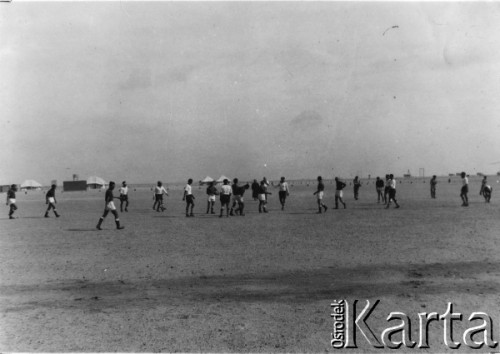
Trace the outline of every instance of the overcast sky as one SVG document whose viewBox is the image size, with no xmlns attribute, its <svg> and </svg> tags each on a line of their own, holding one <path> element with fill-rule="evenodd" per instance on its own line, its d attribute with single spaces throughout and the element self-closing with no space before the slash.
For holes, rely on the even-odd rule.
<svg viewBox="0 0 500 354">
<path fill-rule="evenodd" d="M 20 3 L 0 3 L 0 115 L 2 163 L 0 184 L 20 183 L 27 178 L 43 182 L 69 180 L 74 172 L 84 179 L 93 174 L 108 180 L 139 182 L 198 180 L 208 175 L 217 178 L 222 174 L 242 179 L 285 176 L 289 178 L 373 176 L 391 172 L 400 176 L 408 170 L 416 176 L 421 166 L 427 175 L 464 171 L 471 173 L 497 173 L 500 164 L 500 140 L 500 3 L 370 2 L 216 2 L 72 2 Z"/>
</svg>

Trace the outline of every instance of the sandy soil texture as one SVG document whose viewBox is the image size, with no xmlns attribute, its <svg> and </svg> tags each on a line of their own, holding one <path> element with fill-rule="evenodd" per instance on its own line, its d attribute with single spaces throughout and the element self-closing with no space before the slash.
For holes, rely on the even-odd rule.
<svg viewBox="0 0 500 354">
<path fill-rule="evenodd" d="M 438 185 L 437 199 L 430 199 L 428 181 L 405 181 L 398 186 L 399 209 L 385 209 L 377 203 L 374 184 L 363 185 L 358 202 L 354 200 L 351 185 L 344 191 L 348 209 L 333 210 L 334 185 L 327 184 L 325 202 L 331 208 L 324 214 L 316 215 L 315 185 L 293 186 L 285 211 L 280 211 L 276 189 L 271 192 L 268 214 L 258 214 L 256 202 L 246 195 L 246 215 L 224 218 L 207 215 L 204 188 L 195 187 L 195 218 L 185 218 L 181 190 L 172 190 L 166 201 L 167 210 L 161 214 L 152 210 L 151 190 L 145 189 L 131 190 L 129 213 L 119 213 L 124 230 L 116 231 L 111 214 L 103 223 L 103 232 L 94 227 L 102 213 L 104 192 L 57 193 L 61 218 L 44 218 L 44 195 L 40 192 L 18 193 L 18 220 L 7 220 L 7 206 L 0 221 L 0 315 L 0 351 L 33 352 L 335 352 L 330 343 L 333 323 L 330 304 L 337 299 L 381 301 L 368 322 L 376 335 L 393 324 L 385 320 L 391 311 L 405 312 L 412 320 L 412 339 L 418 340 L 418 312 L 434 312 L 444 314 L 449 301 L 464 319 L 455 323 L 454 336 L 458 342 L 469 323 L 467 319 L 472 312 L 484 311 L 494 320 L 494 338 L 499 341 L 500 267 L 500 198 L 494 191 L 491 203 L 487 204 L 479 195 L 479 181 L 472 182 L 469 208 L 460 207 L 459 182 L 442 180 Z M 443 342 L 443 323 L 435 322 L 429 326 L 429 350 L 400 348 L 404 351 L 435 352 L 452 351 Z M 358 349 L 345 349 L 344 352 L 374 352 L 374 348 L 358 335 Z M 491 352 L 496 350 L 484 347 L 474 352 Z M 471 352 L 463 343 L 458 351 Z"/>
</svg>

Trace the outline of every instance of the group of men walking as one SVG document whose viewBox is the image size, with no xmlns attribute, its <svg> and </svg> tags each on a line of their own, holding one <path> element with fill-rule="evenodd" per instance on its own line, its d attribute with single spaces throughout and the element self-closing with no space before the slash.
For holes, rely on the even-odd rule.
<svg viewBox="0 0 500 354">
<path fill-rule="evenodd" d="M 207 199 L 206 214 L 215 214 L 216 197 L 219 196 L 221 205 L 219 217 L 223 217 L 225 212 L 226 217 L 237 215 L 244 216 L 245 207 L 244 196 L 245 191 L 251 188 L 253 200 L 258 201 L 258 213 L 268 213 L 267 207 L 268 195 L 272 194 L 269 190 L 270 182 L 264 177 L 260 183 L 254 180 L 252 184 L 247 183 L 243 185 L 239 185 L 239 181 L 236 177 L 231 185 L 228 179 L 224 179 L 222 186 L 218 189 L 215 182 L 211 182 L 206 189 Z M 113 194 L 115 182 L 110 182 L 105 194 L 105 206 L 104 211 L 95 228 L 100 230 L 104 220 L 111 211 L 114 216 L 117 229 L 122 229 L 114 199 L 120 199 L 120 211 L 128 212 L 129 203 L 127 182 L 123 181 L 119 190 L 120 196 L 116 198 Z M 377 203 L 383 203 L 388 209 L 393 201 L 396 208 L 401 208 L 396 198 L 396 180 L 393 174 L 386 174 L 385 181 L 377 176 L 375 184 L 377 195 Z M 183 199 L 186 203 L 185 213 L 187 217 L 194 217 L 195 198 L 192 191 L 193 180 L 189 179 L 183 191 Z M 164 195 L 168 196 L 168 191 L 159 180 L 154 189 L 154 198 L 153 210 L 164 212 L 166 209 L 163 199 Z M 57 187 L 54 183 L 45 195 L 47 207 L 44 217 L 48 218 L 51 209 L 56 217 L 60 217 L 56 207 L 57 202 L 55 192 Z M 316 196 L 318 207 L 318 213 L 323 213 L 328 210 L 328 206 L 324 204 L 325 188 L 322 177 L 317 176 L 317 190 L 312 194 Z M 346 209 L 347 205 L 343 198 L 343 191 L 346 186 L 345 182 L 335 176 L 335 209 L 339 209 L 339 203 Z M 14 214 L 17 209 L 16 198 L 17 186 L 12 184 L 7 193 L 7 199 L 6 203 L 9 207 L 9 219 L 15 219 Z M 281 210 L 285 209 L 286 199 L 290 195 L 289 184 L 282 176 L 277 186 L 279 190 L 279 199 Z M 463 207 L 469 205 L 468 199 L 469 183 L 466 173 L 461 172 L 462 186 L 460 192 Z M 493 188 L 488 184 L 486 175 L 484 176 L 479 194 L 484 197 L 486 202 L 490 202 Z M 353 180 L 354 194 L 354 199 L 358 200 L 361 183 L 357 175 Z M 430 181 L 431 198 L 436 199 L 437 178 L 435 174 Z"/>
</svg>

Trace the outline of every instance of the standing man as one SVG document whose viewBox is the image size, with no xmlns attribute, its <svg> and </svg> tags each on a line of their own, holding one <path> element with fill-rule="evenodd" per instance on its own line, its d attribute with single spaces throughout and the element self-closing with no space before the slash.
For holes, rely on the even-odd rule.
<svg viewBox="0 0 500 354">
<path fill-rule="evenodd" d="M 359 188 L 361 187 L 361 183 L 357 175 L 354 179 L 353 182 L 354 196 L 355 200 L 358 200 L 359 192 Z"/>
<path fill-rule="evenodd" d="M 252 197 L 256 202 L 258 199 L 258 194 L 259 184 L 255 178 L 251 186 L 252 192 Z"/>
<path fill-rule="evenodd" d="M 123 211 L 123 205 L 125 202 L 125 212 L 128 212 L 128 207 L 129 203 L 128 198 L 128 187 L 126 181 L 124 181 L 123 180 L 122 185 L 119 190 L 120 196 L 120 209 L 122 213 Z"/>
<path fill-rule="evenodd" d="M 185 199 L 186 203 L 186 217 L 194 217 L 193 209 L 194 207 L 194 201 L 195 197 L 192 193 L 192 189 L 191 185 L 193 181 L 191 178 L 187 180 L 189 181 L 188 182 L 184 189 L 183 202 Z M 189 207 L 190 209 L 190 214 L 189 211 Z"/>
<path fill-rule="evenodd" d="M 285 177 L 281 177 L 279 184 L 279 200 L 281 204 L 281 210 L 284 210 L 286 199 L 289 195 L 289 189 L 288 184 L 285 180 Z"/>
<path fill-rule="evenodd" d="M 437 178 L 434 174 L 430 181 L 430 188 L 431 198 L 436 199 L 436 190 Z"/>
<path fill-rule="evenodd" d="M 322 208 L 324 208 L 324 212 L 326 212 L 328 208 L 324 203 L 323 205 L 324 189 L 324 185 L 322 181 L 322 177 L 318 175 L 317 179 L 318 183 L 317 187 L 317 191 L 313 193 L 313 195 L 317 195 L 317 202 L 319 211 L 318 212 L 319 214 L 322 213 Z"/>
<path fill-rule="evenodd" d="M 16 203 L 16 196 L 15 192 L 17 192 L 17 186 L 14 184 L 12 184 L 9 189 L 7 193 L 6 199 L 6 203 L 9 207 L 9 219 L 15 219 L 14 215 L 13 217 L 14 212 L 18 209 Z"/>
<path fill-rule="evenodd" d="M 48 204 L 48 207 L 45 214 L 45 218 L 49 218 L 49 212 L 52 208 L 56 217 L 60 217 L 60 216 L 57 212 L 56 206 L 55 205 L 57 202 L 55 196 L 56 185 L 52 184 L 51 188 L 46 194 L 46 204 Z"/>
<path fill-rule="evenodd" d="M 335 209 L 338 209 L 338 202 L 340 201 L 343 205 L 344 209 L 346 209 L 346 204 L 343 200 L 343 193 L 342 189 L 346 187 L 346 183 L 340 181 L 338 177 L 335 177 L 336 186 L 335 201 Z"/>
<path fill-rule="evenodd" d="M 461 174 L 462 182 L 462 186 L 460 196 L 462 200 L 462 206 L 467 207 L 469 206 L 468 203 L 468 179 L 465 172 L 462 172 Z"/>
<path fill-rule="evenodd" d="M 384 196 L 384 203 L 387 204 L 388 204 L 389 200 L 390 182 L 390 175 L 388 174 L 386 174 L 385 179 Z"/>
<path fill-rule="evenodd" d="M 206 192 L 208 196 L 207 207 L 206 215 L 210 212 L 212 213 L 210 214 L 215 214 L 214 209 L 215 202 L 216 198 L 216 196 L 218 193 L 217 189 L 215 186 L 215 182 L 213 181 L 209 183 Z"/>
<path fill-rule="evenodd" d="M 385 197 L 383 192 L 384 192 L 385 183 L 384 182 L 381 178 L 377 176 L 376 179 L 376 183 L 375 183 L 377 194 L 377 203 L 380 203 L 381 199 L 385 205 Z"/>
<path fill-rule="evenodd" d="M 258 192 L 259 205 L 258 207 L 259 213 L 268 213 L 267 208 L 266 210 L 267 200 L 267 195 L 273 193 L 267 192 L 267 186 L 265 182 L 265 177 L 261 182 Z"/>
<path fill-rule="evenodd" d="M 102 230 L 101 227 L 103 221 L 106 217 L 110 211 L 114 215 L 115 219 L 116 228 L 119 230 L 125 228 L 122 226 L 120 226 L 120 222 L 118 212 L 117 214 L 116 208 L 113 201 L 115 198 L 113 194 L 113 191 L 115 187 L 115 182 L 111 181 L 110 180 L 109 186 L 105 194 L 105 209 L 103 214 L 99 220 L 97 226 L 95 227 L 99 230 Z"/>
<path fill-rule="evenodd" d="M 247 184 L 243 186 L 239 186 L 238 184 L 239 180 L 236 178 L 234 178 L 232 188 L 233 200 L 233 204 L 230 211 L 230 215 L 234 217 L 234 212 L 238 213 L 239 211 L 240 215 L 240 216 L 244 216 L 244 202 L 243 195 L 246 189 L 249 189 L 250 186 L 247 182 Z M 234 209 L 237 204 L 238 208 Z"/>
<path fill-rule="evenodd" d="M 156 206 L 156 211 L 159 212 L 161 208 L 162 213 L 166 208 L 164 206 L 163 197 L 164 193 L 167 197 L 169 195 L 168 194 L 167 190 L 163 186 L 161 181 L 157 181 L 157 185 L 155 188 L 155 193 L 153 197 L 154 199 L 153 209 L 154 211 Z"/>
<path fill-rule="evenodd" d="M 219 217 L 222 218 L 223 214 L 224 207 L 226 207 L 226 216 L 229 217 L 229 205 L 231 197 L 232 192 L 232 188 L 229 184 L 229 180 L 228 179 L 224 179 L 220 194 L 221 209 Z"/>
<path fill-rule="evenodd" d="M 386 208 L 389 208 L 391 200 L 393 200 L 396 206 L 395 208 L 399 208 L 400 207 L 396 199 L 396 181 L 392 173 L 389 176 L 389 192 L 388 190 L 389 196 L 389 200 L 388 200 Z"/>
</svg>

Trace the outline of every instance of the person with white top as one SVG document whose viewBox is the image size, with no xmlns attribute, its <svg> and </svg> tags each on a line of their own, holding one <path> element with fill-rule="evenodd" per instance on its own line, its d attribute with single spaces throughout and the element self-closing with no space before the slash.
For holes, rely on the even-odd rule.
<svg viewBox="0 0 500 354">
<path fill-rule="evenodd" d="M 396 181 L 393 174 L 390 174 L 389 177 L 389 191 L 388 189 L 389 196 L 388 203 L 387 201 L 386 209 L 389 208 L 391 200 L 393 200 L 396 206 L 395 208 L 400 208 L 400 206 L 397 201 L 396 198 Z"/>
<path fill-rule="evenodd" d="M 45 218 L 49 218 L 49 212 L 52 208 L 56 217 L 60 217 L 60 216 L 57 212 L 57 210 L 55 205 L 57 202 L 55 196 L 56 185 L 52 184 L 51 188 L 46 194 L 46 204 L 48 204 L 48 207 L 45 214 Z"/>
<path fill-rule="evenodd" d="M 285 177 L 281 177 L 278 187 L 279 189 L 279 200 L 281 204 L 281 210 L 284 210 L 286 199 L 289 195 L 289 189 L 288 184 L 285 180 Z"/>
<path fill-rule="evenodd" d="M 125 202 L 125 212 L 128 212 L 129 201 L 128 198 L 128 187 L 126 181 L 124 181 L 123 180 L 122 185 L 119 190 L 120 196 L 120 209 L 122 213 L 123 211 L 123 205 Z"/>
<path fill-rule="evenodd" d="M 229 217 L 229 205 L 231 198 L 232 192 L 232 188 L 229 184 L 229 180 L 228 179 L 224 179 L 223 184 L 221 188 L 220 195 L 221 209 L 219 217 L 221 218 L 223 216 L 224 206 L 226 207 L 226 216 Z"/>
<path fill-rule="evenodd" d="M 194 207 L 194 201 L 195 197 L 192 193 L 192 189 L 191 185 L 193 181 L 190 177 L 187 184 L 184 189 L 183 202 L 185 199 L 186 203 L 186 217 L 194 217 L 193 209 Z M 189 214 L 189 210 L 190 208 L 190 212 Z"/>
<path fill-rule="evenodd" d="M 155 188 L 155 193 L 153 197 L 154 201 L 153 208 L 154 211 L 156 207 L 156 211 L 159 212 L 161 208 L 162 213 L 166 208 L 164 206 L 163 197 L 164 193 L 168 197 L 168 193 L 164 186 L 163 186 L 161 181 L 157 181 L 157 185 Z"/>
<path fill-rule="evenodd" d="M 461 175 L 462 180 L 462 184 L 460 196 L 462 200 L 462 206 L 466 207 L 470 206 L 468 204 L 468 195 L 467 197 L 468 191 L 468 179 L 465 172 L 462 172 Z"/>
</svg>

